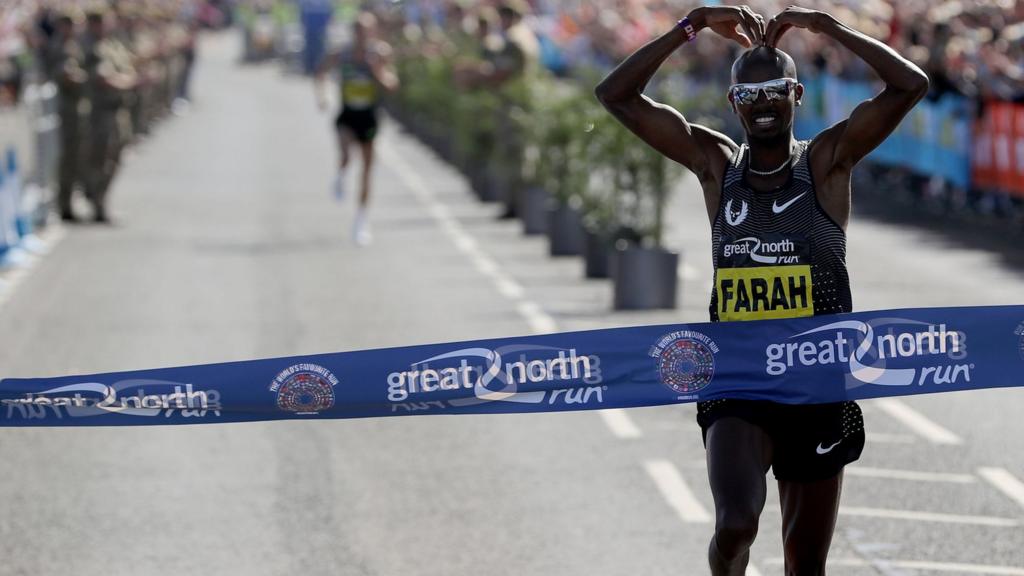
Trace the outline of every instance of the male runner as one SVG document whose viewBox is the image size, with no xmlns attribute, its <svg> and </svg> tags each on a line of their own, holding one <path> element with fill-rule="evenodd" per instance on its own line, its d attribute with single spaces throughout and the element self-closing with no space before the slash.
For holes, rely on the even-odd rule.
<svg viewBox="0 0 1024 576">
<path fill-rule="evenodd" d="M 369 244 L 372 240 L 367 213 L 370 191 L 370 177 L 373 159 L 373 143 L 378 127 L 377 110 L 380 98 L 379 89 L 396 90 L 399 83 L 397 75 L 390 64 L 391 50 L 389 45 L 376 37 L 377 24 L 376 17 L 368 12 L 363 12 L 356 19 L 354 44 L 350 49 L 324 59 L 317 73 L 316 80 L 318 101 L 321 108 L 327 107 L 322 88 L 324 76 L 331 67 L 337 69 L 340 77 L 342 108 L 335 121 L 341 155 L 338 173 L 334 184 L 336 197 L 342 197 L 344 188 L 344 169 L 348 166 L 352 141 L 358 142 L 363 160 L 360 197 L 353 229 L 353 239 L 359 245 Z"/>
<path fill-rule="evenodd" d="M 746 6 L 695 8 L 677 27 L 639 49 L 615 69 L 595 90 L 599 99 L 614 116 L 652 147 L 689 168 L 700 180 L 712 229 L 715 282 L 710 309 L 712 321 L 795 317 L 851 311 L 852 305 L 845 261 L 845 231 L 851 207 L 850 177 L 853 166 L 886 138 L 928 89 L 927 75 L 885 45 L 846 26 L 827 13 L 790 6 L 767 23 Z M 698 417 L 707 450 L 708 474 L 716 510 L 715 532 L 709 547 L 709 561 L 713 575 L 743 575 L 766 496 L 766 471 L 772 467 L 779 485 L 787 575 L 822 575 L 838 511 L 843 467 L 858 458 L 865 442 L 860 408 L 853 402 L 798 406 L 727 399 L 698 403 Z M 858 105 L 849 118 L 821 132 L 812 141 L 795 141 L 792 131 L 794 112 L 804 94 L 792 58 L 774 47 L 790 27 L 828 35 L 868 63 L 886 85 L 880 94 Z M 738 145 L 725 135 L 687 121 L 678 111 L 643 96 L 642 90 L 666 57 L 707 28 L 748 48 L 734 63 L 728 99 L 746 134 L 746 143 Z"/>
</svg>

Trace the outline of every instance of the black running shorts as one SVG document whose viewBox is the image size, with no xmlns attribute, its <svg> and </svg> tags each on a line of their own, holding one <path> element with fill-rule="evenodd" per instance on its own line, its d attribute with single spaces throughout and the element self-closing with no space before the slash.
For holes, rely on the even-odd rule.
<svg viewBox="0 0 1024 576">
<path fill-rule="evenodd" d="M 789 481 L 815 481 L 830 478 L 839 473 L 843 467 L 859 458 L 865 443 L 864 424 L 861 410 L 855 402 L 809 405 L 790 405 L 764 401 L 724 399 L 698 403 L 697 421 L 701 428 L 705 444 L 708 430 L 719 418 L 736 417 L 760 427 L 770 436 L 773 442 L 773 473 L 777 479 Z"/>
<path fill-rule="evenodd" d="M 352 109 L 343 107 L 336 120 L 335 124 L 338 129 L 346 128 L 352 132 L 358 142 L 369 142 L 373 140 L 376 135 L 378 127 L 378 122 L 375 108 L 359 109 Z"/>
</svg>

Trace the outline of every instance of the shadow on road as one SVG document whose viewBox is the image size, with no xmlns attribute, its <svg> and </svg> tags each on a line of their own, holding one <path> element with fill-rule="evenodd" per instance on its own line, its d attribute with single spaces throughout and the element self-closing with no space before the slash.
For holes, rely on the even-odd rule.
<svg viewBox="0 0 1024 576">
<path fill-rule="evenodd" d="M 882 223 L 911 227 L 927 234 L 932 245 L 941 248 L 960 248 L 986 251 L 998 256 L 1001 263 L 1024 276 L 1024 228 L 1020 222 L 1007 217 L 985 216 L 969 210 L 952 211 L 923 203 L 921 199 L 902 192 L 888 193 L 883 190 L 870 191 L 859 188 L 854 191 L 854 213 L 856 218 L 863 218 Z"/>
</svg>

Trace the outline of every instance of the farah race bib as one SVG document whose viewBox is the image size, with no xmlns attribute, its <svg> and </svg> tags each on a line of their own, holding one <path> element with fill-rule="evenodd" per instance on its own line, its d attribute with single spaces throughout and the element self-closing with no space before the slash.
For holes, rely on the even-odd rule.
<svg viewBox="0 0 1024 576">
<path fill-rule="evenodd" d="M 734 321 L 795 318 L 813 315 L 814 309 L 812 276 L 809 261 L 810 250 L 808 241 L 803 238 L 773 234 L 759 236 L 727 237 L 721 242 L 715 285 L 719 320 Z"/>
</svg>

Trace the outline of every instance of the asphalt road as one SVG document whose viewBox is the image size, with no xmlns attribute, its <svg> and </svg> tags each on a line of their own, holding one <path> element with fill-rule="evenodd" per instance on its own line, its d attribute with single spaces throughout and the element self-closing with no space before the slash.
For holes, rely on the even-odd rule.
<svg viewBox="0 0 1024 576">
<path fill-rule="evenodd" d="M 190 364 L 634 324 L 704 321 L 710 277 L 708 225 L 692 180 L 681 184 L 673 202 L 670 245 L 684 251 L 679 311 L 612 314 L 607 282 L 584 281 L 578 259 L 549 260 L 543 239 L 523 237 L 516 223 L 495 221 L 495 207 L 477 204 L 460 177 L 391 122 L 383 128 L 373 216 L 375 243 L 359 249 L 349 239 L 353 199 L 339 205 L 329 194 L 334 154 L 329 115 L 317 112 L 309 83 L 268 66 L 238 66 L 236 37 L 205 38 L 195 84 L 196 104 L 189 116 L 170 120 L 131 153 L 113 192 L 116 228 L 75 227 L 51 233 L 54 250 L 0 294 L 0 371 L 5 376 L 44 376 Z M 7 495 L 0 519 L 0 574 L 479 575 L 704 575 L 712 505 L 692 405 L 619 411 L 537 415 L 433 417 L 172 427 L 2 430 L 0 492 Z M 1024 389 L 934 395 L 863 404 L 870 437 L 862 461 L 849 468 L 830 568 L 831 574 L 1024 574 Z M 850 229 L 849 260 L 857 309 L 1021 302 L 1024 274 L 1008 256 L 971 247 L 968 230 L 929 231 L 855 217 Z M 782 574 L 778 500 L 770 491 L 750 574 Z"/>
</svg>

